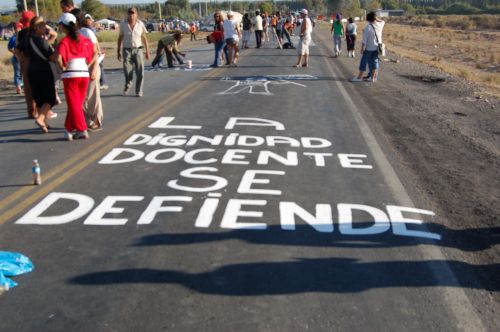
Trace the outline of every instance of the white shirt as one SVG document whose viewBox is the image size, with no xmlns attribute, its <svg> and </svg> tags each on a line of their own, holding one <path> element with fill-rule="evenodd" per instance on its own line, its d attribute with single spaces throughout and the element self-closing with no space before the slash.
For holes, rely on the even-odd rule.
<svg viewBox="0 0 500 332">
<path fill-rule="evenodd" d="M 94 32 L 91 29 L 84 27 L 80 29 L 80 33 L 85 37 L 89 39 L 94 45 L 97 44 L 98 41 L 96 36 Z"/>
<path fill-rule="evenodd" d="M 301 24 L 306 24 L 306 28 L 304 32 L 304 37 L 305 39 L 309 39 L 311 38 L 311 34 L 313 29 L 312 28 L 312 23 L 309 17 L 306 17 Z"/>
<path fill-rule="evenodd" d="M 254 22 L 255 30 L 263 30 L 263 28 L 262 17 L 260 15 L 256 15 L 255 19 L 254 17 Z"/>
<path fill-rule="evenodd" d="M 376 21 L 372 23 L 368 23 L 365 27 L 363 31 L 363 44 L 365 45 L 365 49 L 369 51 L 374 51 L 378 50 L 378 44 L 379 43 L 382 43 L 382 33 L 385 23 L 384 21 Z M 377 44 L 377 37 L 379 42 Z"/>
<path fill-rule="evenodd" d="M 231 20 L 225 20 L 223 24 L 224 32 L 224 38 L 227 39 L 232 38 L 236 40 L 239 40 L 239 37 L 236 28 L 237 24 L 235 21 Z"/>
<path fill-rule="evenodd" d="M 122 48 L 134 48 L 143 47 L 142 42 L 141 35 L 148 33 L 142 21 L 137 20 L 133 28 L 133 30 L 128 23 L 128 19 L 120 23 L 120 30 L 119 35 L 123 37 L 122 41 L 123 45 Z"/>
</svg>

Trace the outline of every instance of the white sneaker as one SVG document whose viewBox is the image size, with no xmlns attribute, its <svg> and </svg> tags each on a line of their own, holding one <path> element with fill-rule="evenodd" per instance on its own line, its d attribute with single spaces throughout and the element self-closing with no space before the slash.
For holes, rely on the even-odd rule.
<svg viewBox="0 0 500 332">
<path fill-rule="evenodd" d="M 106 90 L 110 87 L 108 85 L 104 84 L 105 85 L 101 85 L 100 88 L 102 90 Z"/>
<path fill-rule="evenodd" d="M 357 77 L 355 77 L 351 79 L 350 82 L 362 82 L 363 80 Z"/>
<path fill-rule="evenodd" d="M 64 136 L 63 136 L 65 140 L 70 141 L 74 140 L 73 139 L 73 133 L 66 131 L 64 132 Z"/>
</svg>

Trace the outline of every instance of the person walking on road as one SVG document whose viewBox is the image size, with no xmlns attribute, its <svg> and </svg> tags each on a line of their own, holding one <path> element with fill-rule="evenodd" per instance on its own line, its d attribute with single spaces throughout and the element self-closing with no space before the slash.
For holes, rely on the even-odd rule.
<svg viewBox="0 0 500 332">
<path fill-rule="evenodd" d="M 364 80 L 376 82 L 378 78 L 379 61 L 378 44 L 382 42 L 382 34 L 385 22 L 376 16 L 377 15 L 373 12 L 368 13 L 366 18 L 368 22 L 363 31 L 363 37 L 361 50 L 362 54 L 359 67 L 359 75 L 350 80 L 353 82 L 360 82 Z M 364 78 L 363 77 L 367 64 L 369 69 L 369 73 L 368 77 Z"/>
<path fill-rule="evenodd" d="M 83 108 L 86 118 L 89 131 L 96 131 L 102 129 L 103 115 L 103 109 L 100 94 L 100 80 L 101 72 L 98 60 L 93 62 L 92 66 L 89 69 L 90 73 L 90 79 Z M 92 21 L 87 18 L 88 14 L 83 17 L 82 12 L 79 17 L 76 18 L 80 20 L 81 24 L 79 25 L 81 34 L 92 42 L 94 47 L 94 54 L 100 55 L 100 49 L 97 37 L 93 30 L 91 28 L 91 23 Z"/>
<path fill-rule="evenodd" d="M 355 46 L 357 31 L 357 27 L 352 17 L 351 16 L 348 20 L 348 24 L 346 28 L 346 41 L 348 53 L 349 58 L 350 57 L 355 57 Z"/>
<path fill-rule="evenodd" d="M 262 44 L 263 28 L 263 20 L 259 10 L 256 10 L 255 14 L 256 14 L 255 18 L 254 19 L 254 26 L 256 41 L 256 48 L 260 48 Z"/>
<path fill-rule="evenodd" d="M 242 22 L 243 35 L 242 38 L 242 48 L 246 49 L 249 48 L 248 45 L 249 39 L 250 41 L 252 23 L 247 12 L 243 15 Z"/>
<path fill-rule="evenodd" d="M 298 61 L 294 67 L 308 67 L 309 53 L 309 45 L 311 41 L 312 23 L 308 16 L 308 11 L 305 9 L 301 9 L 300 13 L 302 20 L 300 27 L 300 39 L 297 51 L 298 51 Z"/>
<path fill-rule="evenodd" d="M 136 7 L 130 7 L 128 10 L 128 19 L 121 22 L 117 46 L 117 57 L 120 62 L 122 59 L 122 50 L 123 52 L 123 64 L 125 79 L 125 86 L 123 92 L 124 96 L 129 93 L 133 80 L 133 74 L 135 70 L 137 78 L 136 81 L 136 97 L 143 97 L 144 60 L 143 55 L 143 48 L 145 48 L 146 58 L 148 60 L 150 59 L 150 55 L 148 41 L 146 36 L 147 32 L 143 22 L 137 19 L 138 12 Z"/>
<path fill-rule="evenodd" d="M 239 49 L 238 45 L 240 36 L 241 35 L 238 23 L 234 19 L 234 15 L 232 11 L 229 11 L 227 14 L 228 19 L 224 21 L 223 25 L 225 40 L 228 47 L 228 51 L 227 66 L 236 67 L 239 55 Z"/>
<path fill-rule="evenodd" d="M 18 32 L 16 42 L 16 48 L 15 53 L 18 58 L 20 62 L 21 70 L 24 86 L 24 93 L 27 109 L 28 118 L 33 119 L 37 117 L 36 106 L 35 101 L 33 100 L 29 78 L 28 70 L 29 64 L 29 57 L 27 53 L 27 46 L 29 39 L 29 27 L 31 19 L 36 16 L 34 12 L 30 11 L 24 11 L 20 20 L 20 22 L 23 26 L 22 30 Z"/>
<path fill-rule="evenodd" d="M 41 16 L 35 16 L 30 23 L 28 42 L 26 48 L 29 59 L 28 76 L 30 83 L 33 98 L 35 102 L 38 115 L 34 123 L 41 129 L 43 133 L 48 133 L 48 128 L 47 124 L 48 114 L 52 107 L 57 104 L 56 93 L 53 75 L 49 61 L 55 61 L 57 56 L 49 43 L 44 37 L 46 33 L 46 24 Z"/>
<path fill-rule="evenodd" d="M 164 51 L 166 53 L 168 66 L 170 68 L 174 68 L 173 61 L 174 55 L 177 60 L 179 64 L 184 64 L 183 59 L 179 56 L 185 57 L 186 54 L 180 51 L 179 46 L 181 42 L 182 38 L 182 34 L 179 32 L 177 32 L 173 35 L 169 35 L 159 40 L 157 48 L 157 53 L 155 58 L 152 63 L 152 66 L 161 65 Z"/>
<path fill-rule="evenodd" d="M 83 105 L 87 92 L 89 81 L 89 77 L 96 80 L 96 77 L 90 77 L 89 70 L 97 59 L 97 54 L 94 53 L 94 46 L 91 41 L 81 35 L 77 27 L 77 19 L 73 14 L 65 13 L 59 18 L 58 23 L 60 29 L 66 36 L 59 43 L 57 51 L 58 57 L 58 62 L 63 71 L 62 76 L 67 105 L 68 109 L 65 122 L 65 139 L 69 141 L 73 140 L 73 132 L 76 131 L 75 137 L 85 139 L 89 137 L 83 109 Z"/>
<path fill-rule="evenodd" d="M 221 65 L 221 61 L 220 59 L 222 50 L 225 44 L 224 41 L 224 33 L 221 31 L 215 31 L 206 37 L 207 41 L 210 45 L 210 43 L 214 44 L 215 55 L 213 64 L 209 66 L 212 67 L 216 68 Z"/>
<path fill-rule="evenodd" d="M 193 22 L 192 21 L 190 28 L 190 39 L 191 37 L 190 41 L 195 41 L 197 40 L 196 36 L 197 28 L 196 24 Z"/>
<path fill-rule="evenodd" d="M 14 84 L 16 87 L 16 93 L 21 95 L 23 84 L 21 70 L 20 63 L 15 51 L 16 47 L 17 34 L 21 31 L 23 27 L 22 23 L 18 22 L 15 26 L 15 34 L 9 39 L 7 47 L 8 51 L 12 53 L 11 62 L 13 69 L 14 74 L 13 79 Z"/>
<path fill-rule="evenodd" d="M 342 15 L 337 13 L 336 18 L 332 24 L 331 30 L 330 30 L 333 34 L 334 51 L 335 57 L 336 57 L 340 56 L 341 50 L 341 44 L 342 40 L 344 37 L 344 26 L 341 20 L 342 20 Z"/>
</svg>

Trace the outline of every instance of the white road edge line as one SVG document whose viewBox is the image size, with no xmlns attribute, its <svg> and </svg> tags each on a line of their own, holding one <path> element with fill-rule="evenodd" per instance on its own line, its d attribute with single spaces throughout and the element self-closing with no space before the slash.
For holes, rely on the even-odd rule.
<svg viewBox="0 0 500 332">
<path fill-rule="evenodd" d="M 347 103 L 348 107 L 354 118 L 359 128 L 364 140 L 368 146 L 394 197 L 398 205 L 411 207 L 415 207 L 413 202 L 407 192 L 394 169 L 383 152 L 372 131 L 358 110 L 355 104 L 343 86 L 341 81 L 335 81 L 336 85 Z M 486 331 L 485 327 L 476 312 L 469 299 L 462 288 L 456 287 L 440 287 L 444 300 L 449 306 L 456 319 L 457 328 L 466 331 Z M 449 266 L 446 262 L 446 258 L 437 246 L 419 246 L 420 250 L 425 257 L 434 260 L 444 261 L 441 265 L 428 265 L 437 281 L 444 280 L 450 281 L 454 284 L 460 284 Z M 340 77 L 329 62 L 324 60 L 332 73 Z"/>
</svg>

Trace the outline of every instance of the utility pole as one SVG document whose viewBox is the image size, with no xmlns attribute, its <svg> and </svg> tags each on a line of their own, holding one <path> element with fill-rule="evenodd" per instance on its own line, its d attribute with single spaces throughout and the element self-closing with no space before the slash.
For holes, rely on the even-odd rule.
<svg viewBox="0 0 500 332">
<path fill-rule="evenodd" d="M 199 9 L 198 7 L 199 10 L 199 17 L 201 18 L 202 17 L 201 6 L 201 1 L 198 2 L 199 6 L 198 5 Z"/>
<path fill-rule="evenodd" d="M 26 0 L 23 0 L 23 4 L 24 10 L 25 11 L 29 10 L 27 8 L 27 4 Z"/>
<path fill-rule="evenodd" d="M 156 2 L 158 3 L 159 19 L 161 20 L 162 18 L 161 7 L 160 2 Z"/>
<path fill-rule="evenodd" d="M 35 5 L 35 10 L 36 16 L 39 16 L 38 4 L 38 0 L 36 0 L 34 1 Z"/>
</svg>

